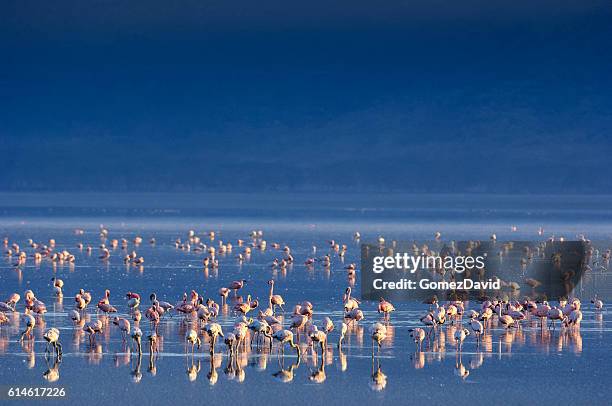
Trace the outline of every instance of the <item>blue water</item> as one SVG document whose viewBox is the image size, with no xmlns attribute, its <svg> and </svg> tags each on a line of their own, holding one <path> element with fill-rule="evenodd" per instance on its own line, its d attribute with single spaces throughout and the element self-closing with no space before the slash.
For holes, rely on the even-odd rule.
<svg viewBox="0 0 612 406">
<path fill-rule="evenodd" d="M 315 324 L 327 315 L 338 325 L 342 317 L 342 292 L 349 285 L 359 297 L 359 274 L 355 280 L 348 279 L 345 265 L 359 262 L 359 243 L 351 237 L 358 230 L 366 242 L 383 235 L 388 239 L 429 239 L 439 230 L 445 239 L 488 238 L 493 231 L 501 239 L 538 240 L 537 229 L 543 226 L 546 236 L 554 235 L 572 239 L 584 233 L 603 249 L 612 245 L 612 218 L 606 198 L 586 200 L 582 198 L 455 197 L 405 197 L 405 206 L 393 197 L 355 198 L 324 196 L 216 196 L 210 198 L 200 195 L 140 197 L 136 196 L 16 195 L 0 194 L 0 237 L 7 236 L 28 252 L 27 239 L 43 243 L 54 237 L 58 250 L 66 249 L 76 256 L 74 265 L 51 263 L 47 258 L 37 265 L 30 257 L 22 267 L 15 267 L 16 257 L 3 257 L 0 266 L 0 301 L 12 293 L 32 289 L 50 311 L 36 324 L 34 345 L 17 342 L 24 324 L 14 314 L 9 325 L 0 327 L 0 387 L 4 390 L 11 386 L 63 386 L 70 401 L 97 404 L 126 401 L 140 404 L 197 401 L 261 403 L 276 399 L 292 404 L 332 402 L 492 404 L 540 403 L 557 404 L 561 398 L 565 402 L 609 404 L 607 381 L 611 373 L 612 327 L 607 310 L 596 312 L 584 296 L 584 319 L 579 332 L 541 330 L 534 322 L 509 333 L 496 324 L 480 345 L 469 336 L 459 357 L 452 339 L 455 326 L 449 326 L 421 353 L 416 353 L 407 330 L 420 326 L 419 317 L 428 307 L 419 303 L 397 303 L 380 355 L 372 360 L 368 326 L 380 319 L 374 303 L 361 303 L 366 319 L 351 329 L 341 353 L 336 349 L 337 331 L 330 334 L 326 364 L 304 346 L 300 363 L 289 348 L 281 361 L 275 353 L 252 351 L 238 357 L 237 367 L 227 369 L 228 357 L 219 344 L 214 358 L 209 357 L 207 344 L 193 357 L 185 355 L 183 338 L 188 326 L 178 317 L 163 318 L 159 330 L 162 340 L 159 356 L 151 358 L 146 348 L 141 360 L 123 345 L 118 329 L 110 324 L 93 349 L 89 347 L 86 336 L 66 317 L 79 287 L 91 292 L 96 302 L 107 288 L 111 289 L 111 303 L 127 318 L 126 291 L 140 292 L 145 310 L 150 292 L 174 304 L 185 291 L 193 289 L 218 301 L 217 290 L 236 278 L 249 281 L 242 293 L 266 301 L 269 279 L 276 279 L 275 293 L 283 295 L 288 309 L 306 299 L 313 303 Z M 232 242 L 234 251 L 220 256 L 219 270 L 203 270 L 203 253 L 181 251 L 173 246 L 177 237 L 186 240 L 188 230 L 194 229 L 207 245 Z M 98 259 L 101 223 L 109 232 L 109 238 L 128 238 L 129 248 L 145 258 L 144 267 L 126 266 L 122 260 L 125 253 L 118 247 L 107 263 Z M 42 375 L 54 364 L 45 358 L 42 334 L 47 327 L 59 327 L 65 355 L 57 368 L 59 378 L 50 384 Z M 333 255 L 330 270 L 302 265 L 316 245 L 318 257 L 330 251 L 327 241 L 333 239 L 349 247 L 344 258 Z M 264 252 L 254 250 L 249 260 L 239 264 L 237 239 L 248 241 L 251 230 L 262 230 L 269 247 Z M 274 258 L 282 258 L 282 252 L 271 247 L 273 242 L 290 246 L 297 262 L 283 271 L 269 266 Z M 53 275 L 65 281 L 63 302 L 54 297 L 50 280 Z M 230 330 L 237 317 L 226 307 L 218 319 L 226 332 Z M 76 249 L 77 243 L 93 246 L 92 254 Z M 144 317 L 140 324 L 146 336 L 150 328 Z M 132 241 L 137 234 L 145 240 L 136 248 Z M 385 378 L 372 379 L 379 366 Z M 211 229 L 217 233 L 213 242 L 206 235 Z M 96 319 L 95 311 L 90 307 L 88 318 Z M 76 228 L 85 230 L 83 235 L 74 234 Z M 154 236 L 156 245 L 147 243 Z"/>
</svg>

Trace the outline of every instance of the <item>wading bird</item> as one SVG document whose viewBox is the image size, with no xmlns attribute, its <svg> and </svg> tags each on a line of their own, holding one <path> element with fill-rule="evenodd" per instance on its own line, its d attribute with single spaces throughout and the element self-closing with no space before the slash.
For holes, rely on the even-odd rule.
<svg viewBox="0 0 612 406">
<path fill-rule="evenodd" d="M 43 337 L 47 343 L 46 353 L 50 352 L 49 351 L 49 345 L 52 346 L 54 353 L 57 357 L 61 359 L 62 355 L 62 347 L 59 341 L 60 331 L 56 328 L 49 328 L 43 335 Z"/>
</svg>

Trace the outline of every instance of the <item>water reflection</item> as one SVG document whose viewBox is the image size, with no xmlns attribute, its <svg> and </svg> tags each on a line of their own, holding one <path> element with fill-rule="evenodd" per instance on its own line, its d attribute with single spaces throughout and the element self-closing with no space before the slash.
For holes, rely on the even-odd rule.
<svg viewBox="0 0 612 406">
<path fill-rule="evenodd" d="M 200 257 L 182 250 L 187 262 L 163 259 L 164 265 L 154 264 L 154 255 L 147 256 L 147 268 L 129 266 L 118 269 L 111 262 L 99 263 L 96 254 L 86 259 L 94 263 L 86 272 L 97 272 L 100 278 L 125 277 L 129 281 L 112 281 L 124 286 L 139 286 L 144 298 L 157 291 L 160 297 L 173 303 L 175 284 L 182 291 L 195 277 L 204 284 L 199 293 L 205 299 L 216 299 L 217 291 L 229 280 L 246 278 L 254 272 L 268 272 L 263 280 L 274 278 L 287 303 L 300 303 L 307 298 L 312 298 L 315 308 L 307 327 L 294 331 L 301 352 L 287 351 L 285 355 L 277 355 L 278 341 L 273 349 L 254 339 L 250 330 L 238 351 L 219 353 L 224 344 L 219 340 L 216 351 L 210 356 L 210 338 L 202 331 L 205 321 L 199 321 L 196 315 L 175 313 L 162 315 L 158 324 L 151 325 L 147 316 L 148 298 L 140 304 L 140 310 L 129 311 L 125 302 L 117 299 L 117 316 L 129 320 L 132 330 L 142 327 L 143 353 L 133 350 L 130 343 L 122 339 L 119 327 L 111 322 L 112 318 L 95 311 L 95 301 L 75 319 L 70 316 L 74 306 L 72 296 L 78 290 L 65 288 L 64 296 L 54 296 L 47 274 L 38 290 L 48 289 L 49 312 L 43 316 L 36 315 L 32 338 L 18 343 L 19 334 L 27 328 L 20 312 L 6 312 L 8 321 L 0 326 L 0 358 L 18 369 L 22 376 L 31 376 L 51 382 L 70 383 L 92 370 L 99 375 L 107 374 L 119 380 L 158 387 L 156 379 L 169 380 L 186 384 L 199 381 L 195 387 L 208 383 L 218 391 L 226 383 L 244 383 L 243 392 L 268 381 L 293 382 L 301 385 L 317 383 L 334 389 L 339 381 L 350 381 L 370 388 L 375 392 L 396 390 L 407 378 L 445 376 L 449 382 L 484 382 L 499 360 L 521 366 L 525 359 L 539 358 L 558 362 L 557 354 L 585 356 L 583 346 L 592 351 L 595 337 L 602 342 L 608 327 L 605 312 L 584 311 L 583 326 L 558 326 L 548 329 L 546 320 L 527 314 L 516 328 L 505 329 L 496 313 L 484 322 L 484 331 L 476 341 L 475 333 L 464 339 L 462 351 L 458 351 L 456 335 L 464 327 L 471 328 L 466 316 L 450 318 L 433 330 L 419 321 L 428 305 L 399 303 L 389 321 L 376 313 L 371 303 L 361 303 L 365 319 L 357 322 L 345 319 L 340 300 L 346 286 L 345 269 L 339 257 L 335 266 L 300 267 L 298 263 L 270 270 L 258 256 L 263 253 L 274 255 L 272 249 L 242 256 L 234 268 L 219 270 L 211 265 L 202 271 Z M 227 337 L 238 322 L 238 316 L 233 310 L 235 304 L 244 302 L 250 293 L 261 302 L 258 309 L 247 314 L 256 320 L 259 310 L 266 311 L 267 284 L 252 276 L 244 291 L 229 295 L 219 308 L 219 314 L 207 320 L 219 323 Z M 59 328 L 69 356 L 62 361 L 51 358 L 42 360 L 42 335 L 50 326 Z M 335 330 L 327 332 L 326 341 L 311 343 L 307 329 L 315 325 L 321 328 L 326 318 L 333 319 Z M 386 327 L 380 350 L 371 358 L 371 325 L 379 321 Z M 202 349 L 184 354 L 185 334 L 192 328 L 202 340 Z M 57 263 L 57 274 L 68 281 L 71 271 L 76 279 L 85 272 Z M 287 313 L 275 315 L 283 329 L 289 327 L 291 306 L 287 304 Z M 91 344 L 85 326 L 98 321 L 101 325 Z M 26 267 L 16 271 L 27 284 L 33 269 Z M 466 304 L 465 314 L 472 309 L 480 309 L 480 303 Z M 417 339 L 409 333 L 423 328 L 424 337 Z M 84 277 L 78 283 L 98 294 Z M 151 277 L 157 273 L 168 277 L 167 283 Z M 226 263 L 235 261 L 234 255 L 220 256 Z M 44 258 L 40 265 L 42 274 L 47 264 Z M 118 247 L 116 255 L 124 256 L 124 250 Z M 170 264 L 180 263 L 180 267 L 166 266 L 166 262 Z M 163 249 L 161 237 L 156 249 Z M 83 258 L 91 253 L 82 251 Z M 143 356 L 146 370 L 143 376 Z M 77 374 L 72 368 L 82 368 Z"/>
</svg>

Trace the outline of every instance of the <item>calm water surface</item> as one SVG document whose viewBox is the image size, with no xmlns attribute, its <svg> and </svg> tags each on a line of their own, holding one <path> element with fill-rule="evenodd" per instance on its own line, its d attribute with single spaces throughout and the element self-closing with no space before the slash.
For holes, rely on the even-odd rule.
<svg viewBox="0 0 612 406">
<path fill-rule="evenodd" d="M 387 338 L 378 357 L 373 362 L 368 327 L 380 318 L 373 303 L 362 303 L 366 319 L 351 329 L 341 353 L 337 349 L 338 332 L 331 333 L 325 363 L 302 343 L 304 355 L 298 360 L 288 348 L 283 361 L 276 354 L 254 349 L 231 363 L 221 344 L 212 360 L 206 343 L 193 357 L 185 355 L 183 338 L 188 326 L 180 317 L 164 317 L 159 328 L 161 339 L 159 356 L 151 357 L 146 348 L 141 359 L 123 344 L 118 329 L 110 324 L 93 348 L 88 345 L 87 336 L 66 317 L 79 287 L 92 292 L 95 301 L 102 297 L 105 288 L 111 289 L 111 303 L 119 309 L 120 316 L 128 317 L 124 295 L 128 290 L 141 293 L 145 310 L 149 293 L 155 291 L 160 299 L 176 303 L 184 292 L 193 289 L 218 301 L 217 290 L 236 278 L 249 280 L 243 292 L 266 302 L 269 279 L 276 279 L 275 292 L 282 295 L 289 308 L 305 299 L 314 303 L 316 325 L 327 315 L 338 325 L 342 318 L 342 292 L 351 282 L 358 297 L 360 280 L 348 281 L 345 265 L 359 262 L 358 243 L 352 240 L 353 231 L 361 231 L 362 240 L 372 240 L 381 234 L 390 239 L 430 239 L 436 230 L 449 239 L 487 238 L 494 231 L 500 239 L 536 239 L 539 226 L 544 226 L 547 233 L 573 238 L 584 232 L 595 241 L 612 241 L 610 223 L 593 221 L 523 219 L 516 222 L 491 219 L 465 222 L 406 219 L 395 221 L 356 217 L 335 221 L 324 216 L 210 217 L 137 217 L 122 215 L 100 216 L 99 211 L 89 216 L 78 213 L 78 217 L 29 216 L 21 213 L 0 218 L 0 233 L 30 252 L 26 240 L 45 242 L 55 237 L 58 250 L 66 249 L 76 256 L 75 264 L 54 265 L 47 259 L 36 265 L 30 257 L 24 266 L 14 267 L 15 257 L 0 260 L 0 299 L 4 301 L 10 293 L 32 289 L 47 305 L 49 312 L 37 321 L 34 344 L 19 344 L 18 337 L 24 327 L 18 315 L 10 315 L 10 323 L 0 328 L 0 386 L 64 386 L 71 401 L 95 404 L 130 401 L 140 404 L 197 401 L 261 403 L 276 399 L 291 404 L 333 402 L 406 403 L 501 404 L 531 403 L 554 404 L 565 402 L 608 404 L 610 393 L 608 382 L 612 373 L 612 325 L 607 311 L 596 312 L 584 297 L 584 319 L 579 332 L 552 332 L 527 322 L 522 329 L 508 332 L 495 324 L 479 346 L 471 335 L 458 356 L 452 337 L 455 327 L 450 326 L 421 353 L 416 353 L 408 329 L 420 326 L 418 319 L 428 307 L 419 303 L 396 303 Z M 186 239 L 187 230 L 194 229 L 207 245 L 231 241 L 235 250 L 220 257 L 219 270 L 204 270 L 201 262 L 205 254 L 179 250 L 173 245 L 176 238 Z M 132 249 L 145 258 L 144 268 L 124 265 L 122 249 L 114 250 L 108 263 L 98 260 L 99 226 L 102 222 L 109 231 L 109 238 L 127 238 Z M 303 263 L 317 245 L 319 256 L 330 251 L 325 242 L 331 239 L 349 245 L 345 259 L 333 256 L 331 269 L 306 268 Z M 247 240 L 251 229 L 262 229 L 269 244 L 265 252 L 254 251 L 250 259 L 241 264 L 235 258 L 242 249 L 235 244 L 239 238 Z M 65 355 L 59 365 L 45 357 L 42 333 L 48 327 L 59 327 Z M 270 267 L 272 259 L 282 257 L 282 252 L 271 247 L 272 242 L 290 246 L 297 262 L 284 271 Z M 63 302 L 54 297 L 50 280 L 53 275 L 65 281 Z M 218 319 L 225 331 L 230 331 L 237 317 L 226 307 Z M 75 248 L 79 242 L 95 247 L 91 255 Z M 131 242 L 135 236 L 143 236 L 144 243 L 135 248 Z M 50 370 L 58 378 L 50 384 L 44 376 Z M 145 335 L 151 330 L 144 317 L 140 325 Z M 211 229 L 218 233 L 212 242 L 205 235 Z M 75 235 L 74 228 L 85 229 L 84 235 Z M 93 302 L 88 317 L 96 318 Z M 518 225 L 518 231 L 510 233 L 510 224 Z M 147 242 L 152 236 L 157 240 L 154 246 Z"/>
</svg>

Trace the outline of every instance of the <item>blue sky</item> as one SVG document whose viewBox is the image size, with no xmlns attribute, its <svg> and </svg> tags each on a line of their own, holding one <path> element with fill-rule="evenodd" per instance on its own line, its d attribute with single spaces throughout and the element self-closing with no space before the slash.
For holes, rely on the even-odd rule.
<svg viewBox="0 0 612 406">
<path fill-rule="evenodd" d="M 608 2 L 499 2 L 389 1 L 379 5 L 369 1 L 307 2 L 189 1 L 171 4 L 167 2 L 67 1 L 54 2 L 8 1 L 0 3 L 0 93 L 0 190 L 384 190 L 442 192 L 571 192 L 612 193 L 610 164 L 612 117 L 612 4 Z"/>
</svg>

